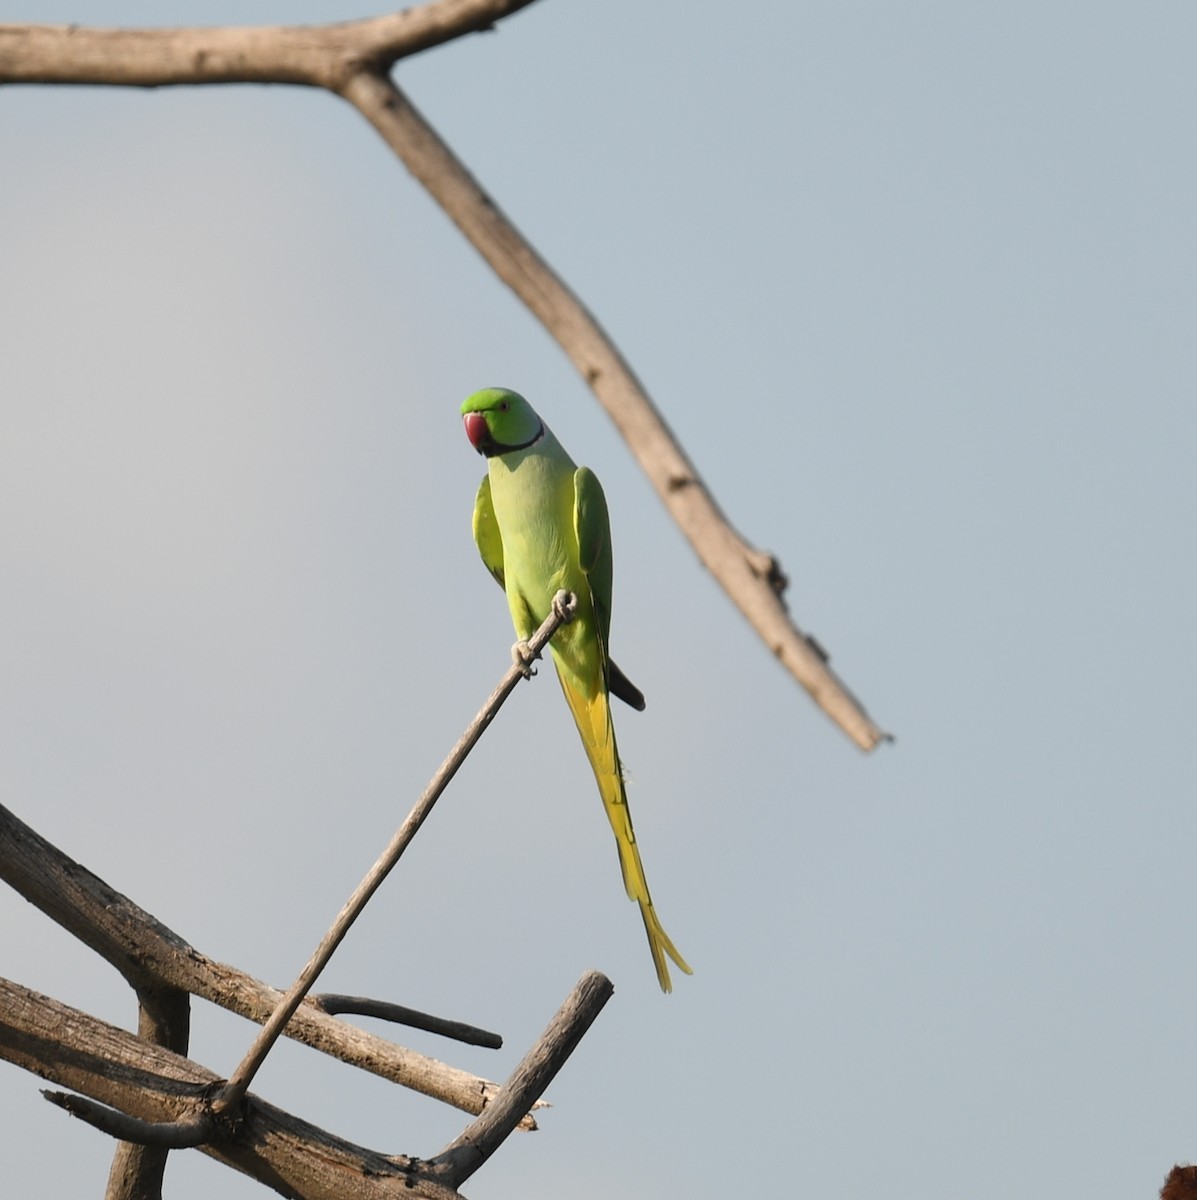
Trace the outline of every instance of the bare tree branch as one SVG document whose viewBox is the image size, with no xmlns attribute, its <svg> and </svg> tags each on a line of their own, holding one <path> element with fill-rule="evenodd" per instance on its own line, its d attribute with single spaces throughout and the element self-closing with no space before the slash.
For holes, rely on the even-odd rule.
<svg viewBox="0 0 1197 1200">
<path fill-rule="evenodd" d="M 457 1188 L 492 1156 L 561 1069 L 615 990 L 608 978 L 592 970 L 583 976 L 533 1047 L 519 1063 L 496 1101 L 438 1156 L 420 1164 L 420 1174 Z M 197 1102 L 190 1103 L 183 1116 L 167 1121 L 144 1120 L 80 1095 L 43 1090 L 45 1098 L 103 1132 L 150 1147 L 199 1148 L 211 1142 L 235 1140 L 252 1116 L 248 1109 L 235 1123 L 225 1124 L 206 1102 L 210 1088 L 196 1094 Z M 58 1003 L 0 980 L 0 997 L 7 986 L 42 1010 L 70 1011 Z M 94 1041 L 112 1051 L 113 1027 L 108 1026 Z M 53 1069 L 39 1061 L 38 1071 Z M 93 1021 L 93 1031 L 103 1023 Z"/>
<path fill-rule="evenodd" d="M 109 1195 L 157 1195 L 167 1150 L 210 1144 L 222 1130 L 240 1129 L 248 1117 L 247 1087 L 269 1051 L 297 1011 L 306 994 L 366 904 L 391 871 L 474 746 L 520 680 L 531 675 L 527 663 L 539 656 L 560 625 L 572 619 L 577 599 L 570 593 L 558 592 L 548 617 L 522 650 L 430 782 L 427 788 L 388 846 L 350 898 L 292 988 L 278 1002 L 239 1067 L 222 1087 L 190 1095 L 181 1114 L 159 1121 L 142 1117 L 106 1095 L 102 1101 L 47 1090 L 46 1098 L 99 1129 L 143 1149 L 141 1156 L 121 1150 L 110 1174 Z M 166 1052 L 163 1043 L 173 1042 L 186 1049 L 190 1019 L 186 993 L 173 986 L 162 987 L 143 955 L 132 951 L 121 935 L 129 932 L 127 926 L 116 931 L 86 914 L 92 892 L 108 890 L 93 876 L 68 860 L 0 807 L 0 867 L 14 884 L 116 964 L 139 989 L 141 1044 Z M 58 1079 L 53 1066 L 67 1042 L 61 1038 L 42 1046 L 26 1032 L 7 1042 L 0 1035 L 0 1052 L 32 1070 Z M 498 1103 L 499 1119 L 487 1123 L 487 1155 L 523 1120 L 538 1098 L 527 1085 Z M 559 1035 L 554 1071 L 536 1076 L 543 1088 L 594 1017 L 590 1017 L 576 1034 Z M 38 1009 L 42 998 L 9 984 L 10 995 Z M 178 943 L 178 939 L 139 910 L 142 924 Z M 48 861 L 51 869 L 44 874 L 29 867 Z M 4 997 L 0 993 L 0 1020 L 6 1015 Z M 522 1107 L 512 1113 L 513 1099 Z M 125 909 L 134 907 L 121 897 Z"/>
<path fill-rule="evenodd" d="M 170 986 L 198 996 L 256 1022 L 264 1022 L 278 1005 L 282 993 L 229 965 L 208 958 L 144 910 L 67 856 L 0 804 L 0 877 L 64 928 L 109 961 L 140 991 L 155 986 Z M 305 1003 L 287 1026 L 285 1035 L 345 1062 L 477 1115 L 499 1091 L 498 1085 L 349 1025 Z"/>
<path fill-rule="evenodd" d="M 490 1157 L 517 1125 L 530 1106 L 547 1088 L 614 992 L 610 979 L 592 970 L 584 975 L 536 1043 L 520 1062 L 503 1088 L 498 1101 L 490 1106 L 429 1164 L 441 1176 L 457 1188 Z"/>
<path fill-rule="evenodd" d="M 514 665 L 286 995 L 205 956 L 0 808 L 0 876 L 117 967 L 139 994 L 139 1038 L 0 980 L 0 1055 L 84 1094 L 51 1098 L 90 1123 L 137 1144 L 117 1149 L 106 1200 L 148 1200 L 159 1195 L 167 1147 L 194 1145 L 289 1196 L 346 1198 L 408 1196 L 447 1200 L 526 1115 L 611 994 L 611 983 L 595 973 L 585 978 L 495 1101 L 497 1086 L 336 1021 L 305 995 L 356 917 L 403 852 L 465 756 L 520 676 Z M 561 346 L 605 408 L 701 559 L 779 660 L 859 746 L 868 751 L 887 737 L 829 667 L 826 653 L 791 620 L 782 598 L 787 582 L 778 561 L 748 543 L 733 529 L 629 366 L 590 312 L 522 236 L 387 75 L 396 60 L 470 32 L 486 29 L 532 0 L 435 0 L 418 8 L 359 21 L 313 26 L 152 30 L 87 29 L 76 26 L 0 25 L 0 82 L 158 86 L 227 83 L 282 83 L 328 89 L 355 106 Z M 247 1094 L 248 1085 L 277 1037 L 282 1033 L 481 1116 L 430 1164 L 383 1156 L 341 1141 Z M 265 1024 L 227 1085 L 186 1058 L 190 992 Z M 534 650 L 546 643 L 556 623 L 533 639 Z"/>
<path fill-rule="evenodd" d="M 331 1015 L 353 1015 L 366 1016 L 422 1030 L 464 1043 L 490 1049 L 501 1050 L 503 1042 L 500 1035 L 459 1021 L 443 1018 L 400 1005 L 372 998 L 333 993 L 321 993 L 308 996 L 309 1002 L 318 1009 Z"/>
<path fill-rule="evenodd" d="M 105 1200 L 161 1200 L 162 1185 L 169 1148 L 163 1144 L 150 1145 L 137 1141 L 127 1140 L 119 1143 L 115 1152 L 105 1193 Z M 190 995 L 179 988 L 143 985 L 138 991 L 138 1037 L 184 1055 L 188 1052 L 190 1027 Z"/>
<path fill-rule="evenodd" d="M 207 1068 L 43 995 L 0 978 L 0 1057 L 146 1123 L 193 1121 L 204 1109 L 218 1077 Z M 459 1194 L 423 1171 L 417 1159 L 380 1154 L 335 1136 L 251 1095 L 241 1121 L 219 1129 L 213 1139 L 197 1147 L 201 1152 L 236 1169 L 286 1196 L 313 1200 L 454 1200 Z M 114 1132 L 129 1137 L 138 1127 L 124 1125 Z"/>
<path fill-rule="evenodd" d="M 368 66 L 385 70 L 397 60 L 472 32 L 491 29 L 495 22 L 530 4 L 533 0 L 436 0 L 416 8 L 363 20 L 308 26 L 118 29 L 91 28 L 77 25 L 0 25 L 0 83 L 99 84 L 148 87 L 226 83 L 280 83 L 336 89 L 351 75 Z"/>
<path fill-rule="evenodd" d="M 735 532 L 630 367 L 594 317 L 521 234 L 394 82 L 380 74 L 365 71 L 350 75 L 340 92 L 362 113 L 502 279 L 557 341 L 605 408 L 668 509 L 704 563 L 770 649 L 815 701 L 862 749 L 869 750 L 888 738 L 831 670 L 826 653 L 795 626 L 781 598 L 786 579 L 776 559 L 750 545 Z"/>
<path fill-rule="evenodd" d="M 205 1110 L 179 1120 L 158 1122 L 141 1120 L 82 1096 L 43 1089 L 44 1098 L 101 1131 L 147 1150 L 165 1150 L 197 1147 L 211 1139 L 215 1124 L 210 1114 Z"/>
<path fill-rule="evenodd" d="M 661 498 L 702 561 L 776 657 L 832 719 L 866 752 L 888 737 L 829 666 L 828 654 L 796 625 L 783 602 L 787 576 L 774 556 L 756 548 L 735 531 L 630 367 L 596 319 L 519 232 L 386 73 L 398 58 L 490 24 L 522 6 L 521 0 L 436 0 L 430 4 L 391 16 L 325 26 L 157 30 L 89 30 L 74 26 L 0 26 L 0 82 L 84 83 L 153 86 L 225 82 L 273 82 L 322 87 L 341 94 L 363 114 L 491 266 L 558 342 L 609 414 Z"/>
<path fill-rule="evenodd" d="M 213 1103 L 217 1114 L 233 1112 L 269 1052 L 360 913 L 388 875 L 431 812 L 435 804 L 516 685 L 529 674 L 527 667 L 516 660 L 448 755 L 394 837 L 346 903 L 294 984 L 280 1001 L 249 1050 Z M 529 657 L 537 658 L 559 626 L 573 619 L 577 602 L 573 593 L 558 591 L 549 614 L 527 644 Z"/>
</svg>

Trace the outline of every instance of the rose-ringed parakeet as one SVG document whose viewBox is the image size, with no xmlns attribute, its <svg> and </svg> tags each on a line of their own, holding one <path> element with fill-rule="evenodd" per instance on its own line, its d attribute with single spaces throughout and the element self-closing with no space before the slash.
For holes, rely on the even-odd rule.
<svg viewBox="0 0 1197 1200">
<path fill-rule="evenodd" d="M 686 974 L 691 972 L 660 924 L 652 903 L 632 825 L 609 705 L 610 693 L 642 711 L 645 699 L 609 658 L 607 649 L 612 599 L 612 559 L 608 513 L 602 487 L 589 468 L 578 468 L 524 397 L 504 388 L 488 388 L 471 395 L 461 407 L 466 433 L 476 450 L 488 458 L 488 470 L 477 493 L 472 530 L 484 564 L 505 591 L 518 639 L 527 641 L 550 613 L 555 595 L 562 588 L 577 595 L 576 616 L 553 635 L 550 646 L 557 674 L 589 758 L 617 842 L 627 895 L 640 907 L 661 989 L 671 991 L 667 956 Z"/>
</svg>

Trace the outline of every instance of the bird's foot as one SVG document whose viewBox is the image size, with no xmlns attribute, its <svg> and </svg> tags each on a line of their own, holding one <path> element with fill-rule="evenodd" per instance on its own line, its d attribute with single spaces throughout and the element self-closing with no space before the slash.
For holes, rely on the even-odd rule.
<svg viewBox="0 0 1197 1200">
<path fill-rule="evenodd" d="M 538 673 L 533 665 L 539 655 L 531 650 L 528 641 L 520 639 L 512 646 L 512 659 L 515 666 L 519 668 L 521 673 L 525 679 L 530 679 Z"/>
<path fill-rule="evenodd" d="M 552 609 L 563 625 L 571 622 L 576 614 L 577 608 L 577 598 L 573 593 L 560 589 L 555 595 L 552 602 Z"/>
</svg>

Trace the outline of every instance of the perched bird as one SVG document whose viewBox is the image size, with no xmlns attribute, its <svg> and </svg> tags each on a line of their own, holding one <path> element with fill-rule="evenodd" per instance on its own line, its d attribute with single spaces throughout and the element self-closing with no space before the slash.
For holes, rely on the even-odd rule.
<svg viewBox="0 0 1197 1200">
<path fill-rule="evenodd" d="M 665 993 L 672 990 L 666 955 L 686 974 L 692 973 L 664 931 L 654 909 L 634 834 L 609 705 L 609 692 L 640 711 L 645 698 L 607 656 L 612 592 L 612 558 L 608 512 L 602 488 L 589 468 L 578 468 L 525 398 L 504 388 L 488 388 L 471 395 L 461 406 L 467 436 L 477 451 L 488 458 L 488 471 L 478 490 L 473 517 L 473 534 L 484 564 L 504 589 L 518 639 L 525 643 L 550 613 L 556 593 L 563 588 L 578 597 L 574 620 L 558 629 L 549 643 L 557 674 L 589 758 L 617 842 L 626 892 L 640 907 L 659 983 Z"/>
</svg>

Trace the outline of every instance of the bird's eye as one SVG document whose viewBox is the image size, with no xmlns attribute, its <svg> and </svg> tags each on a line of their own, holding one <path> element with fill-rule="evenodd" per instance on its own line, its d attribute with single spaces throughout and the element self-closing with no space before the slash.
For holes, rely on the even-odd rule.
<svg viewBox="0 0 1197 1200">
<path fill-rule="evenodd" d="M 505 412 L 508 410 L 509 406 L 508 402 L 504 401 L 499 404 L 498 409 L 501 412 Z"/>
</svg>

